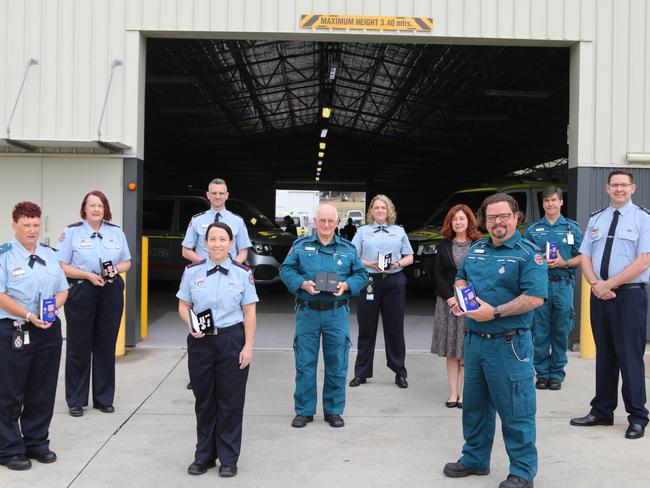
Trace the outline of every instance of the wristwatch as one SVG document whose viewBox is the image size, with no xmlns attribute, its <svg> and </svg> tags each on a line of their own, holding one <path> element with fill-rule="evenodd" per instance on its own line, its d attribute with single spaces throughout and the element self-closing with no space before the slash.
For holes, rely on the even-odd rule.
<svg viewBox="0 0 650 488">
<path fill-rule="evenodd" d="M 499 310 L 499 306 L 497 306 L 493 308 L 493 311 L 494 319 L 499 319 L 501 318 L 501 314 Z"/>
</svg>

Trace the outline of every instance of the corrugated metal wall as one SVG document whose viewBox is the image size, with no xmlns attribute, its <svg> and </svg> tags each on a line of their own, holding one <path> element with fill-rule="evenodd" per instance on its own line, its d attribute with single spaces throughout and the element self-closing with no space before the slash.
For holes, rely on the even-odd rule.
<svg viewBox="0 0 650 488">
<path fill-rule="evenodd" d="M 68 139 L 94 139 L 112 60 L 119 59 L 125 62 L 117 70 L 104 125 L 104 138 L 123 141 L 135 148 L 142 158 L 143 55 L 140 31 L 145 31 L 145 35 L 292 38 L 302 34 L 321 39 L 350 39 L 397 42 L 426 42 L 527 43 L 540 45 L 544 42 L 567 43 L 582 41 L 590 46 L 581 51 L 581 97 L 574 98 L 571 123 L 572 165 L 624 163 L 626 151 L 650 151 L 650 2 L 643 0 L 250 0 L 27 0 L 0 0 L 0 108 L 6 120 L 16 95 L 27 60 L 34 56 L 41 64 L 32 68 L 13 125 L 12 135 L 17 138 Z M 431 16 L 436 26 L 431 34 L 307 31 L 299 29 L 299 15 L 309 13 Z"/>
</svg>

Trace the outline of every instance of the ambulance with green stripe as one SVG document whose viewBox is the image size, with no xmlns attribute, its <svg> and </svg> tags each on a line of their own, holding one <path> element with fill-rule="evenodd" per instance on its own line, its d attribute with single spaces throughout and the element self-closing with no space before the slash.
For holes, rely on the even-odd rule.
<svg viewBox="0 0 650 488">
<path fill-rule="evenodd" d="M 477 214 L 481 204 L 486 197 L 499 192 L 507 193 L 515 198 L 524 217 L 520 227 L 523 233 L 530 224 L 543 216 L 542 193 L 545 188 L 551 185 L 557 186 L 563 189 L 564 197 L 563 215 L 566 215 L 566 208 L 568 204 L 567 185 L 550 182 L 523 182 L 503 184 L 459 190 L 451 195 L 432 215 L 421 227 L 407 234 L 414 252 L 414 264 L 404 269 L 408 280 L 408 286 L 416 288 L 435 288 L 435 282 L 434 271 L 438 245 L 443 238 L 441 234 L 443 221 L 449 209 L 458 204 L 466 204 Z"/>
</svg>

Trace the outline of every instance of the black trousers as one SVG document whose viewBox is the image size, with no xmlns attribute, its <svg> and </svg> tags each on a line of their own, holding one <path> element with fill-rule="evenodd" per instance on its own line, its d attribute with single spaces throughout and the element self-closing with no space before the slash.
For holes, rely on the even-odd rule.
<svg viewBox="0 0 650 488">
<path fill-rule="evenodd" d="M 404 318 L 406 277 L 402 271 L 389 275 L 385 278 L 375 278 L 363 288 L 357 302 L 357 315 L 359 328 L 358 345 L 358 352 L 355 364 L 355 377 L 368 378 L 373 377 L 373 363 L 379 315 L 381 311 L 386 352 L 387 366 L 397 374 L 407 378 L 407 372 L 405 364 Z M 372 293 L 367 293 L 368 285 L 372 286 Z M 368 300 L 368 295 L 372 295 L 373 300 Z"/>
<path fill-rule="evenodd" d="M 239 355 L 245 343 L 244 328 L 238 327 L 231 332 L 214 336 L 205 336 L 199 340 L 188 334 L 188 366 L 195 399 L 195 410 L 197 421 L 197 442 L 194 460 L 206 463 L 219 459 L 222 466 L 236 466 L 240 453 L 245 393 L 249 367 L 242 370 L 239 366 Z"/>
<path fill-rule="evenodd" d="M 49 428 L 53 413 L 62 345 L 61 325 L 58 317 L 50 329 L 40 329 L 32 325 L 22 325 L 22 331 L 29 331 L 30 344 L 24 346 L 22 350 L 12 350 L 13 320 L 7 319 L 0 320 L 0 460 L 5 460 L 16 455 L 41 453 L 49 448 Z"/>
<path fill-rule="evenodd" d="M 609 300 L 600 300 L 592 295 L 590 306 L 592 329 L 596 347 L 596 393 L 591 403 L 591 414 L 600 419 L 611 420 L 617 406 L 619 370 L 622 378 L 622 394 L 629 422 L 646 426 L 648 422 L 648 411 L 646 407 L 645 368 L 643 358 L 646 344 L 647 312 L 648 297 L 646 289 L 615 290 L 616 298 Z"/>
<path fill-rule="evenodd" d="M 113 283 L 106 283 L 103 287 L 95 286 L 86 280 L 71 287 L 64 309 L 67 325 L 65 382 L 66 386 L 66 399 L 68 406 L 87 406 L 92 369 L 92 403 L 97 406 L 113 404 L 115 391 L 115 348 L 123 307 L 123 295 L 124 283 L 119 276 Z"/>
</svg>

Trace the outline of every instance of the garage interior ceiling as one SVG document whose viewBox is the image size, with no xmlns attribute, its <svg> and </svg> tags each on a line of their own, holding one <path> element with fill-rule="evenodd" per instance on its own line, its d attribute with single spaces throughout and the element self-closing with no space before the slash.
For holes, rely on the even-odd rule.
<svg viewBox="0 0 650 488">
<path fill-rule="evenodd" d="M 288 41 L 149 39 L 147 51 L 145 168 L 163 178 L 218 165 L 225 172 L 238 170 L 248 181 L 285 187 L 314 185 L 318 159 L 323 160 L 320 186 L 380 187 L 395 181 L 440 177 L 442 173 L 458 173 L 457 179 L 484 180 L 567 156 L 569 48 L 539 47 L 307 42 Z M 333 109 L 329 120 L 321 117 L 324 106 Z M 326 142 L 323 159 L 318 157 L 319 142 Z M 320 138 L 323 128 L 328 129 L 325 139 Z"/>
</svg>

